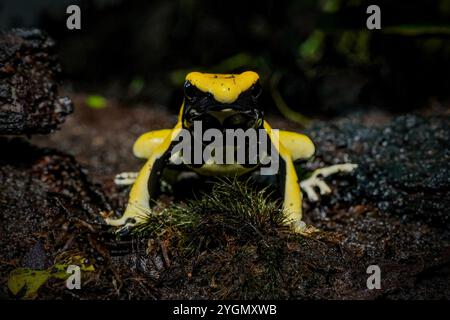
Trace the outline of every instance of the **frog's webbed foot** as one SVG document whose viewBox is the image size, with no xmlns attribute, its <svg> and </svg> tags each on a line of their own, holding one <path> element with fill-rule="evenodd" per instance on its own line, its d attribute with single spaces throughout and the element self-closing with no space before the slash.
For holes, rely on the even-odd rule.
<svg viewBox="0 0 450 320">
<path fill-rule="evenodd" d="M 137 180 L 138 172 L 123 172 L 121 173 L 116 175 L 114 179 L 114 183 L 118 186 L 126 186 L 131 185 L 135 182 L 136 178 Z"/>
<path fill-rule="evenodd" d="M 307 179 L 300 182 L 301 190 L 305 192 L 310 202 L 317 202 L 319 198 L 314 188 L 317 187 L 321 195 L 327 194 L 331 192 L 330 188 L 323 179 L 328 176 L 341 172 L 351 172 L 357 168 L 357 164 L 345 163 L 347 164 L 339 164 L 315 170 L 311 176 Z"/>
</svg>

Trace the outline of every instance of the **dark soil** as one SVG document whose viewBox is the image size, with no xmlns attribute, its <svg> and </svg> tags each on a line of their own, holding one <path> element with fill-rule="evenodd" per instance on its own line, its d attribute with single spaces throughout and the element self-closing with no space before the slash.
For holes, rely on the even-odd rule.
<svg viewBox="0 0 450 320">
<path fill-rule="evenodd" d="M 30 144 L 18 139 L 1 141 L 2 156 L 0 170 L 1 242 L 0 249 L 2 297 L 9 297 L 5 285 L 9 272 L 21 266 L 39 269 L 52 265 L 63 252 L 79 253 L 95 261 L 96 272 L 83 282 L 83 290 L 71 291 L 58 281 L 50 281 L 39 290 L 38 299 L 64 298 L 133 299 L 220 298 L 341 299 L 410 299 L 415 298 L 438 299 L 450 297 L 450 240 L 448 206 L 450 197 L 449 158 L 450 119 L 447 114 L 433 117 L 405 116 L 393 119 L 386 115 L 372 115 L 377 126 L 358 116 L 347 120 L 317 123 L 307 131 L 317 146 L 317 156 L 301 168 L 312 169 L 334 163 L 353 162 L 360 166 L 354 174 L 334 176 L 328 180 L 333 192 L 314 204 L 304 201 L 305 221 L 324 231 L 311 237 L 301 237 L 277 226 L 265 231 L 264 241 L 248 234 L 225 233 L 226 241 L 213 247 L 203 246 L 188 256 L 176 244 L 177 234 L 159 237 L 131 236 L 116 238 L 103 223 L 98 212 L 111 209 L 121 213 L 127 200 L 127 189 L 117 189 L 112 182 L 117 172 L 138 170 L 142 163 L 132 157 L 131 146 L 138 135 L 146 131 L 173 126 L 176 116 L 162 108 L 145 106 L 125 107 L 109 102 L 107 108 L 95 110 L 84 105 L 84 96 L 73 96 L 77 109 L 60 131 L 48 136 L 33 137 Z M 372 264 L 380 265 L 382 273 L 382 289 L 368 291 L 366 268 Z M 269 119 L 273 127 L 295 129 L 295 125 L 280 119 Z M 162 198 L 161 207 L 167 206 L 172 200 L 170 193 Z M 211 228 L 219 228 L 211 221 Z"/>
</svg>

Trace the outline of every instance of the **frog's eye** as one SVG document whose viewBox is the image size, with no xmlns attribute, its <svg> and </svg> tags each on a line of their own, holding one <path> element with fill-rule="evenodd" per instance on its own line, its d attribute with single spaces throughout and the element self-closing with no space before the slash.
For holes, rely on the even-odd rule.
<svg viewBox="0 0 450 320">
<path fill-rule="evenodd" d="M 195 87 L 191 82 L 187 81 L 186 81 L 184 85 L 184 94 L 187 99 L 191 101 L 194 101 L 204 95 L 204 93 Z"/>
<path fill-rule="evenodd" d="M 252 87 L 250 92 L 252 97 L 255 99 L 257 99 L 260 95 L 262 92 L 262 88 L 259 82 L 256 82 Z"/>
</svg>

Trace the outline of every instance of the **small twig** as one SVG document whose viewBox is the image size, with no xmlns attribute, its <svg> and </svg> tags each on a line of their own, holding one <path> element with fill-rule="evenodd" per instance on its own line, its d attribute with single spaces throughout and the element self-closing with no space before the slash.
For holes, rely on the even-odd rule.
<svg viewBox="0 0 450 320">
<path fill-rule="evenodd" d="M 170 267 L 171 263 L 171 261 L 170 261 L 167 249 L 167 244 L 168 240 L 166 240 L 162 241 L 158 240 L 159 243 L 161 248 L 163 257 L 166 264 L 166 267 Z"/>
</svg>

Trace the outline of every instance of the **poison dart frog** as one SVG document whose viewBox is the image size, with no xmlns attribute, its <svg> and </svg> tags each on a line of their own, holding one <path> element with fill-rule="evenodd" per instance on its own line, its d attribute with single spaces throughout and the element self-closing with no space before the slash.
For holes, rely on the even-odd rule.
<svg viewBox="0 0 450 320">
<path fill-rule="evenodd" d="M 342 164 L 316 170 L 309 179 L 299 182 L 294 162 L 311 158 L 315 152 L 315 146 L 309 137 L 299 133 L 273 129 L 265 119 L 258 102 L 261 91 L 258 74 L 252 71 L 247 71 L 240 74 L 218 74 L 191 72 L 186 76 L 184 86 L 184 99 L 180 109 L 176 125 L 171 129 L 165 129 L 147 132 L 139 137 L 133 147 L 133 152 L 136 157 L 148 160 L 138 173 L 123 173 L 116 176 L 115 183 L 122 185 L 133 184 L 125 212 L 118 220 L 104 215 L 106 221 L 109 225 L 129 228 L 141 222 L 146 213 L 151 212 L 151 205 L 159 189 L 163 170 L 168 166 L 176 165 L 177 154 L 173 152 L 182 132 L 191 132 L 196 122 L 201 124 L 203 129 L 216 129 L 222 132 L 228 129 L 252 129 L 263 130 L 270 141 L 271 146 L 275 146 L 275 153 L 270 156 L 277 156 L 279 166 L 276 174 L 283 199 L 283 210 L 286 215 L 286 222 L 297 232 L 305 232 L 308 228 L 302 220 L 302 189 L 311 201 L 319 199 L 314 189 L 318 188 L 322 195 L 331 191 L 322 178 L 337 172 L 350 172 L 357 167 L 353 164 Z M 201 175 L 226 176 L 234 175 L 238 176 L 261 169 L 261 161 L 254 163 L 223 163 L 204 161 L 199 164 L 182 164 L 184 169 L 193 171 Z M 234 152 L 233 150 L 225 149 L 226 152 Z"/>
</svg>

